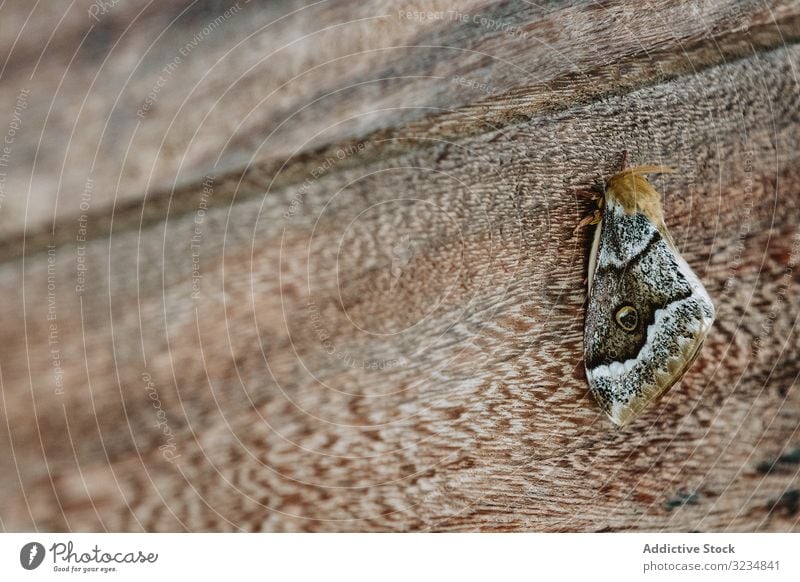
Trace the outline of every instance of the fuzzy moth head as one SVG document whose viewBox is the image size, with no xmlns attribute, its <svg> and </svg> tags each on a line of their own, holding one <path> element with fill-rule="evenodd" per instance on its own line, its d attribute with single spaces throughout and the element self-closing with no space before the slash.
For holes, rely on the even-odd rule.
<svg viewBox="0 0 800 582">
<path fill-rule="evenodd" d="M 609 181 L 602 220 L 597 229 L 590 259 L 590 285 L 585 330 L 585 365 L 590 386 L 601 407 L 617 425 L 625 424 L 646 406 L 678 381 L 697 355 L 714 319 L 714 307 L 703 285 L 677 251 L 664 225 L 659 194 L 634 169 L 617 175 Z"/>
</svg>

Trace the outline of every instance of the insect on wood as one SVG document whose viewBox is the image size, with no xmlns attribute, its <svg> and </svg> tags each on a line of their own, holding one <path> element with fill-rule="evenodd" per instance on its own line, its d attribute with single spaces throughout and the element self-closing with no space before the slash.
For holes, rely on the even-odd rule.
<svg viewBox="0 0 800 582">
<path fill-rule="evenodd" d="M 591 389 L 601 407 L 615 424 L 624 425 L 649 404 L 678 382 L 697 356 L 715 317 L 714 305 L 701 282 L 680 254 L 665 225 L 660 195 L 642 175 L 672 171 L 659 166 L 640 166 L 625 169 L 623 161 L 623 170 L 609 179 L 589 258 L 588 279 L 589 296 L 584 335 L 586 375 Z"/>
</svg>

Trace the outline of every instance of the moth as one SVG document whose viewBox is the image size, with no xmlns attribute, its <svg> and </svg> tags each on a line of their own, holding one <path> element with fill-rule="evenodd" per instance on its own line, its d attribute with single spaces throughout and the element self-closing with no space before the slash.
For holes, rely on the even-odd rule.
<svg viewBox="0 0 800 582">
<path fill-rule="evenodd" d="M 600 406 L 616 425 L 625 425 L 648 405 L 677 383 L 696 358 L 715 318 L 714 306 L 705 288 L 679 252 L 665 225 L 660 195 L 645 178 L 644 174 L 672 172 L 660 166 L 639 166 L 626 169 L 608 179 L 601 208 L 589 223 L 597 223 L 589 258 L 588 275 L 588 299 L 584 333 L 585 367 L 590 388 Z"/>
</svg>

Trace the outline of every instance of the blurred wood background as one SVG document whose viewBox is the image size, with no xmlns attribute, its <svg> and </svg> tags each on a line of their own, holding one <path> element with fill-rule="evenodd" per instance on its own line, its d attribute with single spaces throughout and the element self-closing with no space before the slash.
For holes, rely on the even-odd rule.
<svg viewBox="0 0 800 582">
<path fill-rule="evenodd" d="M 428 531 L 786 531 L 800 529 L 800 331 L 800 172 L 799 1 L 432 2 L 241 2 L 74 2 L 4 5 L 2 31 L 0 189 L 0 406 L 5 427 L 0 432 L 0 524 L 5 531 Z M 576 194 L 615 172 L 624 148 L 634 163 L 661 163 L 679 170 L 657 180 L 672 234 L 715 300 L 719 316 L 700 357 L 681 384 L 629 426 L 618 430 L 601 414 L 588 392 L 581 361 L 588 231 L 572 232 L 591 204 Z"/>
</svg>

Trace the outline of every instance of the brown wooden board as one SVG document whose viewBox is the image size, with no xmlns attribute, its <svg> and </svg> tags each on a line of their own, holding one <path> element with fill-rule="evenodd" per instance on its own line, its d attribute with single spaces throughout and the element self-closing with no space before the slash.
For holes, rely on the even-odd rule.
<svg viewBox="0 0 800 582">
<path fill-rule="evenodd" d="M 215 29 L 192 55 L 216 61 L 258 25 L 288 14 L 278 37 L 236 49 L 251 60 L 217 68 L 204 80 L 199 63 L 183 66 L 134 142 L 125 121 L 110 134 L 143 161 L 141 173 L 97 136 L 98 119 L 81 123 L 70 162 L 62 163 L 66 133 L 50 126 L 45 105 L 57 94 L 71 104 L 87 96 L 84 80 L 100 70 L 104 56 L 136 64 L 156 30 L 139 23 L 118 49 L 104 43 L 76 61 L 57 90 L 53 71 L 65 74 L 65 53 L 39 52 L 30 39 L 11 52 L 3 92 L 10 118 L 19 87 L 31 87 L 3 206 L 0 276 L 0 407 L 6 428 L 0 431 L 0 522 L 5 530 L 218 531 L 621 531 L 786 531 L 798 529 L 800 374 L 800 173 L 799 2 L 714 2 L 694 10 L 683 2 L 630 3 L 465 3 L 460 10 L 471 18 L 401 19 L 398 10 L 437 10 L 431 5 L 328 3 L 313 12 L 282 2 L 250 6 Z M 586 264 L 591 230 L 572 231 L 592 205 L 581 193 L 617 171 L 623 149 L 634 163 L 659 163 L 678 170 L 652 181 L 663 194 L 667 226 L 714 300 L 719 315 L 699 359 L 679 385 L 625 429 L 615 429 L 591 399 L 582 368 Z M 171 50 L 227 9 L 216 5 L 166 28 Z M 205 115 L 228 87 L 239 96 L 207 123 L 169 109 L 188 99 Z M 112 111 L 123 81 L 113 75 L 92 91 L 98 111 Z M 87 26 L 71 15 L 52 40 L 76 50 Z M 251 115 L 255 102 L 306 68 L 309 77 Z M 137 15 L 121 6 L 93 29 L 123 30 Z M 100 145 L 88 210 L 80 208 L 90 160 Z M 357 37 L 348 22 L 391 13 L 391 26 L 361 23 Z M 148 22 L 167 23 L 181 12 L 164 4 Z M 343 30 L 310 41 L 302 35 L 334 26 Z M 348 55 L 406 43 L 379 56 Z M 199 96 L 189 97 L 190 83 L 201 81 Z M 178 138 L 201 129 L 190 146 Z M 475 16 L 512 28 L 494 30 Z M 75 121 L 67 105 L 53 109 Z"/>
</svg>

